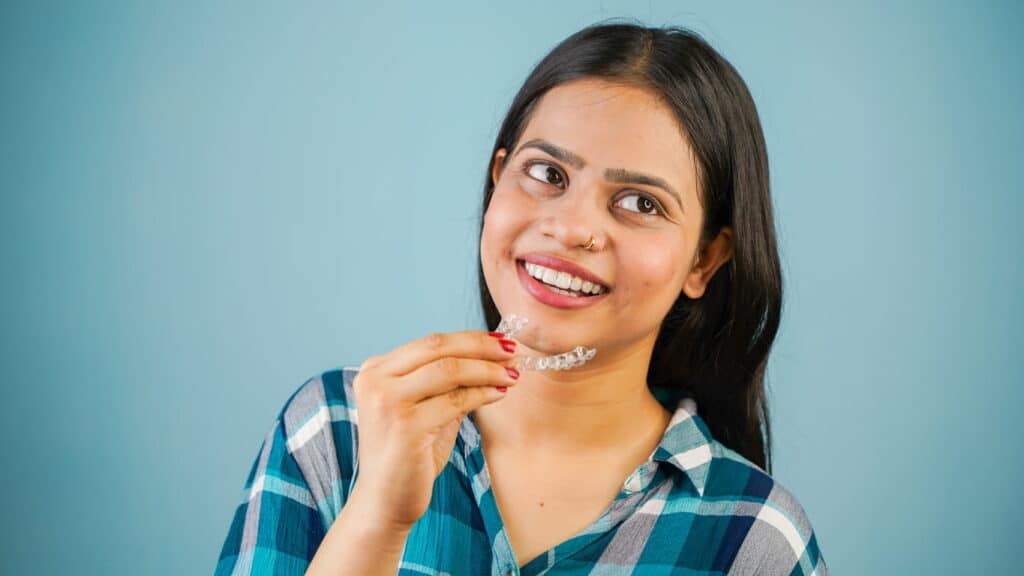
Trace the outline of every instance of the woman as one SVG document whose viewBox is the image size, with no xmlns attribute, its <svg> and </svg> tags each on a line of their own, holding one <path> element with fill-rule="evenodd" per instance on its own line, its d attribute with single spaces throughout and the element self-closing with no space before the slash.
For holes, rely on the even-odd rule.
<svg viewBox="0 0 1024 576">
<path fill-rule="evenodd" d="M 251 470 L 216 572 L 222 574 L 668 574 L 672 573 L 827 574 L 812 528 L 799 502 L 770 476 L 770 431 L 764 393 L 764 370 L 779 323 L 782 296 L 764 142 L 754 103 L 737 71 L 699 37 L 683 29 L 651 29 L 629 24 L 605 24 L 586 28 L 562 42 L 536 66 L 513 102 L 495 143 L 485 183 L 480 241 L 480 290 L 485 319 L 492 330 L 504 313 L 526 316 L 531 322 L 516 340 L 481 331 L 433 334 L 367 360 L 358 368 L 335 369 L 309 380 L 288 400 Z M 582 343 L 598 350 L 592 360 L 570 371 L 518 371 L 516 357 L 558 354 Z"/>
</svg>

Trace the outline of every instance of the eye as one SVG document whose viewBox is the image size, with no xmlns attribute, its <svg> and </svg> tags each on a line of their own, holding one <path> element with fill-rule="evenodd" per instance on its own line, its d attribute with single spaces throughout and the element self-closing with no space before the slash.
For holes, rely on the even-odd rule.
<svg viewBox="0 0 1024 576">
<path fill-rule="evenodd" d="M 645 215 L 663 215 L 664 212 L 657 200 L 645 194 L 631 193 L 620 198 L 616 203 L 617 206 L 621 206 L 630 211 Z"/>
<path fill-rule="evenodd" d="M 565 180 L 561 173 L 552 165 L 542 162 L 535 162 L 530 164 L 526 168 L 526 172 L 530 177 L 545 183 L 561 187 L 564 184 Z"/>
</svg>

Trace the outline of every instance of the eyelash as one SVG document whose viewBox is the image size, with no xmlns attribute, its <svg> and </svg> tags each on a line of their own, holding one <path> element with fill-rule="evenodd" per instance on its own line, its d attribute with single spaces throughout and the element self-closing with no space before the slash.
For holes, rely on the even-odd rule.
<svg viewBox="0 0 1024 576">
<path fill-rule="evenodd" d="M 654 207 L 656 213 L 647 213 L 629 210 L 629 212 L 643 216 L 654 216 L 667 217 L 665 212 L 660 203 L 656 198 L 651 195 L 639 192 L 633 192 L 622 197 L 635 196 L 647 199 Z M 522 173 L 527 177 L 540 182 L 546 185 L 556 185 L 549 182 L 539 180 L 530 174 L 530 170 L 535 166 L 542 165 L 553 169 L 558 173 L 563 183 L 567 180 L 562 171 L 552 164 L 544 161 L 533 161 L 523 164 Z"/>
</svg>

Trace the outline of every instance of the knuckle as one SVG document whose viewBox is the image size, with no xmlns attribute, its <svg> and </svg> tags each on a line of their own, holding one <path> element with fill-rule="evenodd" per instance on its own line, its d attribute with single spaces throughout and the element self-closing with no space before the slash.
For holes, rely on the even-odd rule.
<svg viewBox="0 0 1024 576">
<path fill-rule="evenodd" d="M 379 357 L 374 356 L 366 359 L 364 361 L 359 367 L 352 381 L 353 391 L 357 394 L 364 393 L 368 385 L 368 379 L 373 380 L 369 373 Z"/>
<path fill-rule="evenodd" d="M 423 341 L 425 346 L 432 351 L 440 351 L 444 346 L 446 342 L 446 338 L 444 334 L 434 332 L 436 333 L 431 333 L 424 337 Z"/>
<path fill-rule="evenodd" d="M 436 363 L 437 370 L 443 375 L 450 378 L 458 375 L 460 368 L 460 364 L 457 359 L 450 357 L 446 357 L 438 360 Z"/>
<path fill-rule="evenodd" d="M 377 364 L 380 360 L 380 356 L 371 356 L 366 358 L 359 367 L 359 372 L 370 368 Z"/>
<path fill-rule="evenodd" d="M 360 373 L 353 378 L 353 391 L 357 405 L 362 409 L 378 413 L 386 411 L 390 401 L 387 387 L 383 386 L 375 385 Z"/>
<path fill-rule="evenodd" d="M 382 416 L 388 416 L 391 411 L 391 404 L 388 397 L 384 392 L 378 388 L 371 394 L 367 394 L 361 399 L 360 408 L 365 408 L 364 412 L 368 412 Z"/>
<path fill-rule="evenodd" d="M 468 399 L 468 395 L 469 389 L 461 387 L 454 390 L 448 394 L 448 398 L 454 408 L 455 408 L 461 412 Z"/>
<path fill-rule="evenodd" d="M 355 375 L 352 383 L 353 391 L 357 396 L 361 395 L 362 391 L 365 386 L 365 373 L 361 371 Z"/>
</svg>

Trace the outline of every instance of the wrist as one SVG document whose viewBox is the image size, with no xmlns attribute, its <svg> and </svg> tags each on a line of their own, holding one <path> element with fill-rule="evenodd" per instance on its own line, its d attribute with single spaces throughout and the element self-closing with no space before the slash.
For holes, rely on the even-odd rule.
<svg viewBox="0 0 1024 576">
<path fill-rule="evenodd" d="M 395 521 L 380 512 L 383 507 L 355 488 L 352 492 L 341 513 L 346 516 L 346 522 L 353 536 L 361 540 L 374 542 L 378 546 L 386 546 L 390 544 L 400 549 L 404 546 L 405 541 L 412 529 L 413 524 Z"/>
</svg>

